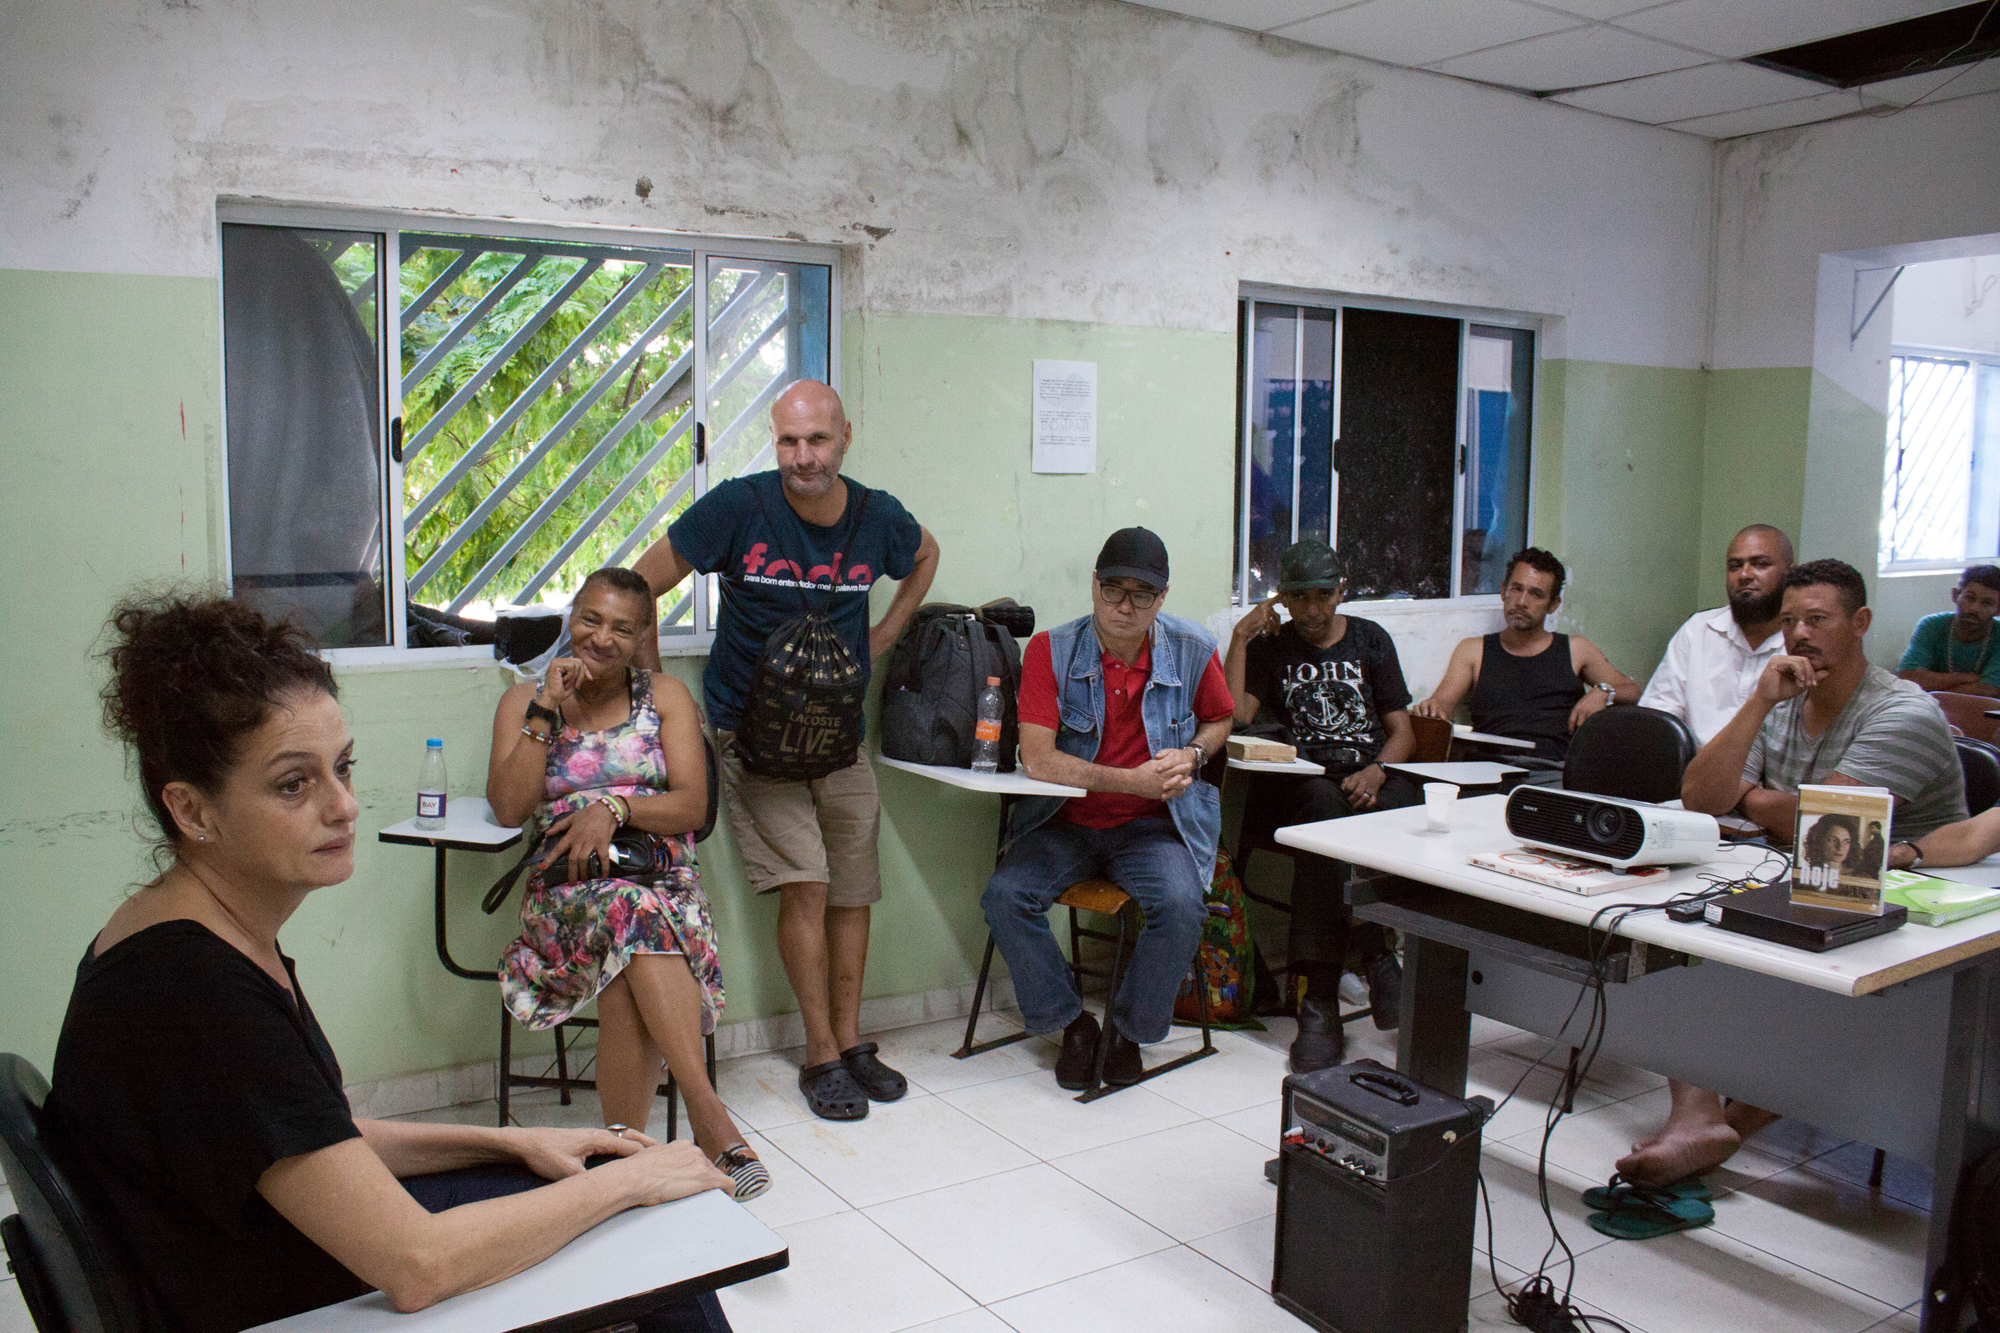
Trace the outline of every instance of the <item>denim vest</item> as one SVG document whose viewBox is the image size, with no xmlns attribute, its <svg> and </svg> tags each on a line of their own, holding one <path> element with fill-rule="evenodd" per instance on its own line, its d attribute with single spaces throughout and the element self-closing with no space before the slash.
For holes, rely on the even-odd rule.
<svg viewBox="0 0 2000 1333">
<path fill-rule="evenodd" d="M 1197 622 L 1161 614 L 1151 630 L 1152 669 L 1142 697 L 1141 709 L 1149 747 L 1153 751 L 1190 746 L 1201 724 L 1192 711 L 1196 692 L 1216 643 Z M 1101 648 L 1091 615 L 1052 628 L 1049 642 L 1061 716 L 1055 744 L 1061 752 L 1094 763 L 1101 743 L 1105 712 Z M 1165 804 L 1180 837 L 1192 857 L 1204 892 L 1212 877 L 1221 821 L 1219 791 L 1198 776 L 1192 785 Z M 1066 797 L 1023 797 L 1013 804 L 1009 833 L 1010 841 L 1031 832 L 1057 813 Z"/>
</svg>

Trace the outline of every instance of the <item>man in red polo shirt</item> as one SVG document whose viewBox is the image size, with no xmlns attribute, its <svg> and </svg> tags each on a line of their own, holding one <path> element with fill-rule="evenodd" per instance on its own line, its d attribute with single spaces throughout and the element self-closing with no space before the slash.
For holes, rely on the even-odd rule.
<svg viewBox="0 0 2000 1333">
<path fill-rule="evenodd" d="M 1092 1087 L 1101 1028 L 1083 1006 L 1045 916 L 1058 895 L 1082 879 L 1107 878 L 1139 902 L 1145 921 L 1104 1033 L 1104 1080 L 1122 1087 L 1143 1076 L 1139 1045 L 1166 1037 L 1176 992 L 1198 946 L 1220 824 L 1219 794 L 1199 777 L 1202 765 L 1227 741 L 1234 709 L 1213 640 L 1198 624 L 1160 613 L 1168 585 L 1168 554 L 1159 537 L 1141 527 L 1113 533 L 1099 556 L 1092 588 L 1092 614 L 1033 637 L 1024 656 L 1019 703 L 1022 762 L 1033 777 L 1088 790 L 1081 798 L 1033 797 L 1015 802 L 1005 856 L 989 883 L 982 906 L 1014 981 L 1028 1032 L 1064 1032 L 1056 1079 L 1066 1089 Z"/>
</svg>

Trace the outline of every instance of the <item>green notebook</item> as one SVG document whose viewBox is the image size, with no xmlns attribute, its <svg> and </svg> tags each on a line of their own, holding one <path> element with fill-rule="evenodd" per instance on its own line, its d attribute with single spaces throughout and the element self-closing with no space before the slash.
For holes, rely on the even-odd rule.
<svg viewBox="0 0 2000 1333">
<path fill-rule="evenodd" d="M 2000 888 L 1983 888 L 1903 870 L 1890 870 L 1885 873 L 1882 894 L 1884 901 L 1905 906 L 1910 922 L 1928 926 L 1943 926 L 1974 916 L 2000 906 Z"/>
</svg>

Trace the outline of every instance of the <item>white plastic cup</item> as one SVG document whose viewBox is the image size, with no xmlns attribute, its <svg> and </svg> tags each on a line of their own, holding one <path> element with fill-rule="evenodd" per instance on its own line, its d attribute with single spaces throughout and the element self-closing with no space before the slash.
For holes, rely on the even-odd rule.
<svg viewBox="0 0 2000 1333">
<path fill-rule="evenodd" d="M 1424 784 L 1424 794 L 1427 825 L 1431 831 L 1442 832 L 1449 831 L 1453 806 L 1460 790 L 1456 784 L 1433 782 Z"/>
</svg>

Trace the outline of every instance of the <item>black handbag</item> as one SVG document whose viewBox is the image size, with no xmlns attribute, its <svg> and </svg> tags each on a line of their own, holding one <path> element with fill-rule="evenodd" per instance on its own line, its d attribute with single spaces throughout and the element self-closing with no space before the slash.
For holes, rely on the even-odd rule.
<svg viewBox="0 0 2000 1333">
<path fill-rule="evenodd" d="M 806 610 L 775 628 L 767 639 L 752 676 L 734 742 L 738 757 L 748 771 L 769 778 L 798 781 L 818 779 L 854 764 L 860 748 L 868 677 L 866 663 L 858 661 L 825 612 L 814 610 L 803 586 L 798 589 Z M 864 487 L 848 524 L 842 550 L 850 551 L 871 491 Z"/>
<path fill-rule="evenodd" d="M 609 848 L 611 865 L 606 868 L 595 851 L 585 866 L 585 879 L 616 878 L 643 882 L 658 877 L 666 867 L 660 840 L 654 835 L 629 823 L 618 826 L 613 835 Z M 537 831 L 520 860 L 494 883 L 482 901 L 482 910 L 487 914 L 494 914 L 504 902 L 523 872 L 533 868 L 546 840 L 546 831 Z M 567 882 L 570 870 L 568 855 L 556 856 L 542 868 L 544 883 Z"/>
</svg>

